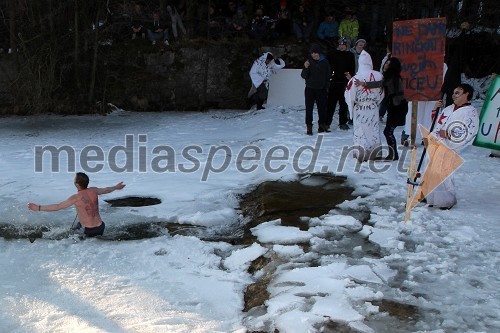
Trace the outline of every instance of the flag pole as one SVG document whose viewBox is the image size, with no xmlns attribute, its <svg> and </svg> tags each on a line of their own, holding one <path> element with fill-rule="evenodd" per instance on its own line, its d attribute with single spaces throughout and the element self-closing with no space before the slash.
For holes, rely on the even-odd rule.
<svg viewBox="0 0 500 333">
<path fill-rule="evenodd" d="M 415 175 L 415 178 L 413 179 L 414 183 L 420 176 L 420 171 L 427 151 L 427 147 L 425 144 L 424 147 Z M 436 112 L 432 121 L 431 127 L 430 128 L 429 133 L 432 133 L 434 129 L 437 120 L 442 107 L 432 110 L 434 111 L 435 110 Z M 443 94 L 440 99 L 443 100 L 444 96 Z"/>
<path fill-rule="evenodd" d="M 406 203 L 405 223 L 410 219 L 411 205 L 412 196 L 413 194 L 414 184 L 415 183 L 410 180 L 414 179 L 416 171 L 415 168 L 417 154 L 417 150 L 415 146 L 413 145 L 411 149 L 411 161 L 410 165 L 408 169 L 408 176 L 407 181 L 408 185 Z"/>
</svg>

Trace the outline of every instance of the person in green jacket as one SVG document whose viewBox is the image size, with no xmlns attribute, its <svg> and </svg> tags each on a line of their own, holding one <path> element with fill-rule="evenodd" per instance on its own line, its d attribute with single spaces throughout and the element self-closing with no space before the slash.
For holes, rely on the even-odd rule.
<svg viewBox="0 0 500 333">
<path fill-rule="evenodd" d="M 341 22 L 339 28 L 339 36 L 349 38 L 352 46 L 356 40 L 358 36 L 359 30 L 359 23 L 356 17 L 351 9 L 347 8 L 345 11 L 346 16 L 345 17 Z"/>
</svg>

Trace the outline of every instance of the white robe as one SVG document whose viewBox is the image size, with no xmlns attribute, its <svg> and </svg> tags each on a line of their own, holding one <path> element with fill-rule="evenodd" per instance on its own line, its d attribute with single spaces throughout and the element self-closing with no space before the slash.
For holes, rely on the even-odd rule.
<svg viewBox="0 0 500 333">
<path fill-rule="evenodd" d="M 248 94 L 248 98 L 255 93 L 257 88 L 265 81 L 266 88 L 269 88 L 269 79 L 272 74 L 276 73 L 276 71 L 285 67 L 285 61 L 279 57 L 280 64 L 278 64 L 273 60 L 266 65 L 265 60 L 266 62 L 267 56 L 271 52 L 266 52 L 256 60 L 255 60 L 250 70 L 249 74 L 252 82 L 252 86 Z"/>
<path fill-rule="evenodd" d="M 351 79 L 347 85 L 345 93 L 345 98 L 354 127 L 353 134 L 354 156 L 360 162 L 375 158 L 380 148 L 381 144 L 379 125 L 379 105 L 384 96 L 383 88 L 366 89 L 365 87 L 353 85 L 355 80 L 364 81 L 380 81 L 384 79 L 381 73 L 372 69 L 373 67 L 371 57 L 366 51 L 362 51 L 359 58 L 359 69 L 355 76 Z"/>
<path fill-rule="evenodd" d="M 473 106 L 469 105 L 463 106 L 455 110 L 455 105 L 453 104 L 444 109 L 438 117 L 433 131 L 433 135 L 448 148 L 458 153 L 467 146 L 471 145 L 478 132 L 479 126 L 479 116 L 477 111 Z M 450 208 L 456 204 L 456 193 L 453 180 L 453 173 L 431 192 L 426 195 L 427 203 L 436 207 Z M 438 158 L 441 156 L 445 156 L 446 152 L 440 153 L 440 147 L 435 151 L 436 157 L 428 156 L 434 160 L 433 167 L 439 169 L 434 172 L 439 172 L 445 170 L 450 167 L 447 158 Z M 451 136 L 451 138 L 442 138 L 438 135 L 440 130 L 446 130 Z"/>
</svg>

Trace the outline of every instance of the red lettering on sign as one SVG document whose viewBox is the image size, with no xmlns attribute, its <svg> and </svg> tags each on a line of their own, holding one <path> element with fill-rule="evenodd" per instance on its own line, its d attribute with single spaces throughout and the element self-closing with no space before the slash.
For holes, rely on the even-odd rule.
<svg viewBox="0 0 500 333">
<path fill-rule="evenodd" d="M 440 90 L 443 79 L 444 55 L 446 36 L 446 18 L 432 18 L 425 19 L 402 21 L 397 21 L 392 24 L 395 32 L 393 36 L 393 50 L 392 55 L 400 59 L 402 64 L 402 75 L 405 96 L 408 101 L 431 101 L 441 99 L 441 94 Z"/>
</svg>

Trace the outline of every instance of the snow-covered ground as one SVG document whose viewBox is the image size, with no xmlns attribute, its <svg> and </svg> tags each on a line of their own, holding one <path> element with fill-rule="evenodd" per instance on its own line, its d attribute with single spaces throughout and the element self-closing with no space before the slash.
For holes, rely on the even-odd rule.
<svg viewBox="0 0 500 333">
<path fill-rule="evenodd" d="M 0 224 L 20 227 L 47 226 L 51 230 L 31 244 L 27 239 L 0 239 L 0 332 L 244 332 L 249 331 L 314 332 L 330 321 L 342 323 L 359 332 L 500 332 L 500 252 L 499 159 L 489 158 L 489 150 L 470 146 L 461 156 L 466 160 L 455 175 L 459 203 L 449 211 L 435 210 L 422 204 L 413 209 L 411 221 L 403 224 L 406 189 L 405 161 L 374 165 L 363 164 L 358 171 L 354 160 L 341 154 L 352 142 L 352 131 L 335 130 L 324 135 L 305 136 L 304 111 L 297 107 L 277 107 L 259 111 L 214 111 L 203 113 L 138 113 L 117 111 L 107 116 L 51 116 L 23 118 L 3 118 L 0 124 Z M 75 171 L 88 171 L 92 186 L 105 187 L 124 180 L 126 189 L 101 197 L 107 199 L 128 196 L 152 196 L 163 200 L 159 205 L 143 207 L 113 207 L 101 200 L 102 216 L 110 233 L 130 224 L 157 222 L 188 223 L 212 228 L 229 229 L 242 221 L 238 209 L 238 196 L 266 180 L 298 180 L 297 174 L 310 171 L 311 160 L 315 161 L 313 170 L 347 176 L 357 198 L 343 203 L 326 215 L 314 218 L 302 217 L 310 225 L 307 231 L 281 225 L 279 220 L 265 222 L 252 230 L 259 242 L 248 247 L 234 246 L 224 242 L 206 242 L 191 236 L 170 235 L 134 241 L 81 240 L 74 236 L 62 237 L 75 218 L 74 208 L 52 213 L 27 211 L 27 202 L 46 204 L 62 201 L 75 192 L 73 181 Z M 245 287 L 266 274 L 272 274 L 268 289 L 270 296 L 265 307 L 243 313 Z M 415 306 L 420 314 L 412 323 L 396 323 L 378 307 L 382 299 Z M 382 256 L 366 255 L 360 245 L 353 246 L 354 257 L 334 253 L 341 242 L 354 234 L 381 248 Z M 47 151 L 37 165 L 34 150 L 49 146 L 64 147 L 75 160 L 75 167 L 69 169 L 66 153 L 60 154 L 59 173 L 51 170 L 55 165 Z M 254 277 L 247 272 L 250 262 L 262 255 L 275 261 L 274 272 L 257 272 Z M 345 211 L 371 210 L 370 224 L 365 226 Z M 302 181 L 314 186 L 312 176 Z M 388 167 L 383 171 L 374 170 L 382 166 Z"/>
</svg>

